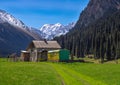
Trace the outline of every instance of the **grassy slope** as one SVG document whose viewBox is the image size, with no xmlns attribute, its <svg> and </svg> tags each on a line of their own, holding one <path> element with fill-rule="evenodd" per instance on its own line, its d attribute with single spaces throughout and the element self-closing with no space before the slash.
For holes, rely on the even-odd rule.
<svg viewBox="0 0 120 85">
<path fill-rule="evenodd" d="M 2 62 L 4 61 L 0 62 L 0 85 L 120 85 L 120 80 L 119 82 L 120 76 L 119 77 L 120 72 L 120 68 L 119 70 L 120 64 L 101 64 L 83 63 L 54 63 L 42 62 L 37 63 L 33 62 Z"/>
</svg>

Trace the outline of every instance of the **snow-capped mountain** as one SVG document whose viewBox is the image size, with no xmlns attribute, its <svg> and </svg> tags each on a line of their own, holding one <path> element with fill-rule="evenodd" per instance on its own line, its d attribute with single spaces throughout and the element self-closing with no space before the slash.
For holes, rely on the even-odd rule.
<svg viewBox="0 0 120 85">
<path fill-rule="evenodd" d="M 57 24 L 46 24 L 41 27 L 40 30 L 42 33 L 41 37 L 42 36 L 44 38 L 49 40 L 52 39 L 57 36 L 64 35 L 68 32 L 69 32 L 69 30 L 73 28 L 75 24 L 76 23 L 71 23 L 65 26 L 59 23 L 55 23 Z"/>
<path fill-rule="evenodd" d="M 0 10 L 0 23 L 5 23 L 6 22 L 13 26 L 21 29 L 26 32 L 26 33 L 30 35 L 36 39 L 37 39 L 41 38 L 40 34 L 41 35 L 40 33 L 42 33 L 38 30 L 34 28 L 30 27 L 29 27 L 26 25 L 20 20 L 16 18 L 10 14 L 3 10 Z"/>
<path fill-rule="evenodd" d="M 0 55 L 4 55 L 5 56 L 15 52 L 18 53 L 20 53 L 20 50 L 24 50 L 29 43 L 33 40 L 38 39 L 36 40 L 41 40 L 43 38 L 49 39 L 53 39 L 53 37 L 63 35 L 67 33 L 74 25 L 74 23 L 69 24 L 65 26 L 59 23 L 55 24 L 45 24 L 40 30 L 38 29 L 32 28 L 34 27 L 29 27 L 26 25 L 20 20 L 16 18 L 10 14 L 5 11 L 1 10 L 0 11 Z"/>
<path fill-rule="evenodd" d="M 27 28 L 27 26 L 21 21 L 15 18 L 15 17 L 3 10 L 0 10 L 0 22 L 3 22 L 1 23 L 6 22 L 7 22 L 12 25 L 22 28 Z"/>
<path fill-rule="evenodd" d="M 20 20 L 16 18 L 10 14 L 3 10 L 0 10 L 0 23 L 2 23 L 6 22 L 10 24 L 15 27 L 23 29 L 25 31 L 36 39 L 41 38 L 41 37 L 47 39 L 53 39 L 54 37 L 66 34 L 75 24 L 76 23 L 71 23 L 65 26 L 59 23 L 53 24 L 46 24 L 42 26 L 40 30 L 32 28 L 33 27 L 29 27 L 26 25 Z"/>
<path fill-rule="evenodd" d="M 0 10 L 0 55 L 5 56 L 12 54 L 10 53 L 15 53 L 19 54 L 21 50 L 22 50 L 26 49 L 27 45 L 33 40 L 37 39 L 37 40 L 41 39 L 40 32 L 40 31 L 34 28 L 31 28 L 27 26 L 21 21 L 16 18 L 10 14 L 2 10 Z"/>
</svg>

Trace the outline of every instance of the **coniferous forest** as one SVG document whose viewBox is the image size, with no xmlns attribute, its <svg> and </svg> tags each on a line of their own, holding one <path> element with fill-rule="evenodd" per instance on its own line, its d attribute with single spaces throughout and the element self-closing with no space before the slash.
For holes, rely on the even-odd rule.
<svg viewBox="0 0 120 85">
<path fill-rule="evenodd" d="M 106 60 L 111 60 L 120 58 L 120 10 L 116 12 L 107 17 L 100 18 L 100 19 L 91 24 L 90 24 L 86 27 L 82 27 L 79 29 L 74 29 L 70 30 L 70 32 L 65 35 L 63 35 L 59 37 L 53 38 L 58 41 L 62 47 L 63 48 L 69 49 L 72 55 L 79 57 L 85 57 L 85 55 L 92 54 L 94 55 L 94 58 L 100 58 L 101 60 L 108 59 Z M 78 24 L 77 26 L 79 26 Z"/>
</svg>

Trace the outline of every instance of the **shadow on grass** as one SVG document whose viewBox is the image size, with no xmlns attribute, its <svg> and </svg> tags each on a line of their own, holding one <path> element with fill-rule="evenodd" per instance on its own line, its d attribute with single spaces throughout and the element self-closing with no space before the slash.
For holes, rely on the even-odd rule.
<svg viewBox="0 0 120 85">
<path fill-rule="evenodd" d="M 82 59 L 78 59 L 80 60 L 73 60 L 61 61 L 59 62 L 71 63 L 77 62 L 84 63 L 95 63 L 93 62 L 85 61 Z"/>
</svg>

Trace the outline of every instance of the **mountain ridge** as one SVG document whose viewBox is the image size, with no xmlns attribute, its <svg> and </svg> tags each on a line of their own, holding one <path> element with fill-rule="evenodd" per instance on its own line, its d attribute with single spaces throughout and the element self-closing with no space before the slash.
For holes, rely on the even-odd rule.
<svg viewBox="0 0 120 85">
<path fill-rule="evenodd" d="M 1 10 L 0 11 L 0 55 L 2 56 L 6 56 L 10 54 L 15 53 L 20 54 L 20 51 L 25 49 L 26 47 L 31 41 L 36 39 L 39 40 L 41 39 L 41 37 L 32 27 L 31 29 L 22 22 L 21 20 L 17 19 L 13 16 L 5 11 Z"/>
<path fill-rule="evenodd" d="M 75 23 L 73 22 L 66 25 L 63 25 L 59 23 L 53 24 L 44 24 L 40 29 L 40 30 L 42 33 L 41 37 L 42 35 L 43 37 L 44 38 L 50 40 L 54 38 L 55 37 L 62 35 L 64 35 L 70 31 L 68 30 L 70 30 L 74 27 Z"/>
<path fill-rule="evenodd" d="M 44 32 L 39 29 L 33 28 L 34 27 L 29 27 L 22 22 L 22 21 L 16 18 L 12 15 L 3 10 L 0 10 L 0 55 L 2 56 L 6 56 L 10 54 L 16 52 L 14 53 L 20 54 L 20 51 L 25 49 L 28 44 L 33 40 L 44 40 L 42 39 L 46 37 L 44 36 L 49 36 L 45 38 L 49 40 L 53 39 L 53 37 L 63 35 L 67 33 L 73 26 L 71 26 L 75 23 L 71 23 L 70 25 L 67 25 L 65 26 L 59 23 L 53 24 L 49 24 L 49 27 L 48 24 L 42 26 L 46 28 L 45 29 L 41 29 L 45 31 L 46 30 L 47 32 Z M 48 35 L 48 32 L 49 31 L 54 35 Z M 49 30 L 47 29 L 51 28 L 51 30 Z M 48 26 L 47 28 L 45 27 Z"/>
<path fill-rule="evenodd" d="M 8 23 L 17 27 L 23 28 L 27 28 L 27 27 L 22 21 L 17 19 L 13 16 L 5 11 L 0 9 L 0 17 L 1 17 L 0 21 L 4 22 L 8 22 Z"/>
<path fill-rule="evenodd" d="M 105 1 L 101 0 L 90 0 L 87 6 L 82 12 L 80 15 L 80 16 L 74 28 L 77 29 L 87 26 L 92 23 L 96 21 L 98 19 L 104 16 L 105 17 L 111 14 L 120 9 L 120 0 L 103 0 Z"/>
</svg>

